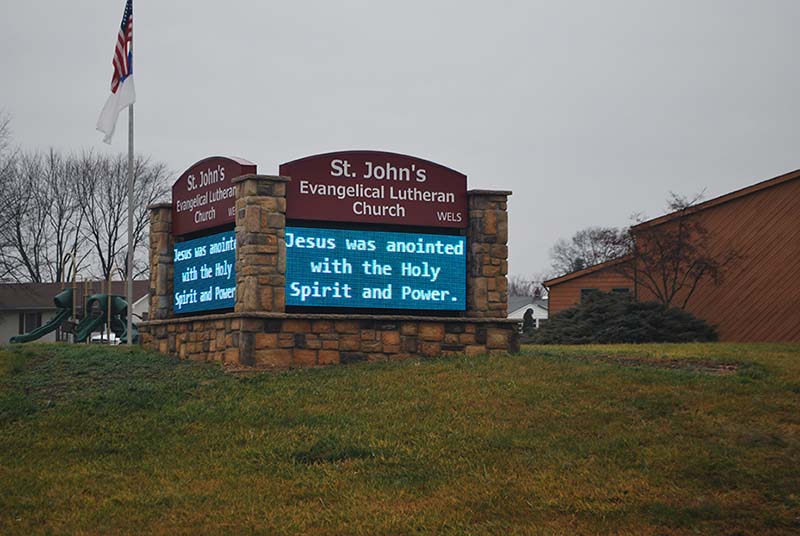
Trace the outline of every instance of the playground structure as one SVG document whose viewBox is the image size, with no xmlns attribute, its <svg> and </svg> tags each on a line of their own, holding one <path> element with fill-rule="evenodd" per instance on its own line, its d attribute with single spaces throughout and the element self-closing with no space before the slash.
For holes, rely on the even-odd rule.
<svg viewBox="0 0 800 536">
<path fill-rule="evenodd" d="M 90 294 L 84 291 L 79 307 L 74 299 L 75 295 L 75 288 L 66 288 L 54 297 L 54 302 L 57 308 L 57 315 L 41 326 L 27 333 L 10 338 L 10 343 L 27 343 L 38 339 L 60 327 L 65 331 L 73 334 L 73 342 L 80 343 L 85 342 L 90 339 L 92 333 L 105 331 L 112 332 L 123 344 L 128 341 L 127 326 L 128 304 L 124 297 L 108 294 Z M 132 325 L 132 342 L 138 343 L 138 330 L 136 325 Z"/>
</svg>

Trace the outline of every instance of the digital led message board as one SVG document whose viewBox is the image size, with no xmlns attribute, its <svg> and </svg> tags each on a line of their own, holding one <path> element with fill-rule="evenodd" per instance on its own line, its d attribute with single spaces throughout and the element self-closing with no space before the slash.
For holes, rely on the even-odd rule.
<svg viewBox="0 0 800 536">
<path fill-rule="evenodd" d="M 174 291 L 173 312 L 178 314 L 228 308 L 234 307 L 236 282 L 235 267 L 235 252 L 236 240 L 234 231 L 228 231 L 178 243 L 174 247 Z"/>
<path fill-rule="evenodd" d="M 286 253 L 286 306 L 462 311 L 466 306 L 466 239 L 462 236 L 295 227 L 285 227 Z"/>
</svg>

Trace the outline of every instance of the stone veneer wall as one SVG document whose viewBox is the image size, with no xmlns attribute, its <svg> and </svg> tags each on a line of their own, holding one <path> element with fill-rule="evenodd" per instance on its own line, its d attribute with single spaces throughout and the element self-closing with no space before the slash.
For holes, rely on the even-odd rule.
<svg viewBox="0 0 800 536">
<path fill-rule="evenodd" d="M 151 206 L 150 260 L 151 264 L 150 320 L 140 324 L 141 339 L 145 346 L 169 355 L 203 361 L 215 361 L 234 367 L 282 368 L 457 354 L 473 354 L 501 351 L 519 352 L 519 338 L 516 321 L 506 319 L 507 301 L 507 197 L 512 192 L 476 190 L 468 192 L 467 267 L 467 312 L 461 317 L 431 317 L 400 315 L 340 315 L 285 313 L 285 243 L 286 177 L 246 175 L 232 180 L 236 188 L 236 266 L 237 292 L 234 312 L 174 318 L 172 314 L 173 240 L 171 232 L 171 204 L 162 204 Z"/>
<path fill-rule="evenodd" d="M 229 366 L 268 368 L 304 367 L 366 361 L 377 361 L 456 354 L 475 354 L 497 352 L 519 352 L 519 337 L 516 321 L 492 319 L 459 319 L 399 316 L 340 315 L 315 315 L 268 313 L 229 313 L 185 319 L 150 321 L 142 331 L 144 345 L 170 355 L 202 361 L 217 361 Z"/>
<path fill-rule="evenodd" d="M 468 248 L 467 269 L 467 316 L 480 317 L 507 318 L 508 291 L 507 279 L 508 265 L 508 227 L 507 196 L 512 195 L 510 191 L 473 190 L 468 192 L 468 215 L 467 244 Z"/>
<path fill-rule="evenodd" d="M 286 252 L 285 241 L 286 183 L 289 179 L 284 177 L 259 175 L 244 175 L 233 180 L 236 190 L 236 235 L 237 239 L 236 262 L 236 301 L 234 311 L 239 312 L 283 312 L 285 308 L 285 262 Z"/>
<path fill-rule="evenodd" d="M 168 203 L 161 203 L 150 206 L 150 231 L 149 236 L 150 258 L 150 296 L 149 319 L 153 320 L 171 318 L 173 301 L 174 239 L 172 235 L 172 205 Z"/>
</svg>

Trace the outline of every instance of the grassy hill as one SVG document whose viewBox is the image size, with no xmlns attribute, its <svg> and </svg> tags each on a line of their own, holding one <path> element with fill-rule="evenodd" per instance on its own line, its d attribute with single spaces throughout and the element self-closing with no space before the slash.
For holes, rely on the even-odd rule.
<svg viewBox="0 0 800 536">
<path fill-rule="evenodd" d="M 56 345 L 30 345 L 0 349 L 0 534 L 62 533 L 149 534 L 613 534 L 787 534 L 800 532 L 800 345 L 704 345 L 529 347 L 519 356 L 472 357 L 357 365 L 243 377 L 224 374 L 217 365 L 182 362 L 137 349 Z"/>
</svg>

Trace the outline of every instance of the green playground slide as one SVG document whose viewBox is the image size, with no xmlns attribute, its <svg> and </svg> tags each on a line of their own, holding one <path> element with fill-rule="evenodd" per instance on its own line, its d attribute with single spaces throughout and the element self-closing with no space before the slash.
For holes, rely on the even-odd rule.
<svg viewBox="0 0 800 536">
<path fill-rule="evenodd" d="M 123 316 L 119 317 L 113 317 L 111 321 L 111 330 L 119 339 L 121 344 L 127 343 L 127 317 Z M 135 323 L 132 323 L 133 342 L 138 344 L 138 329 Z"/>
<path fill-rule="evenodd" d="M 94 314 L 89 314 L 75 326 L 74 337 L 74 342 L 85 342 L 93 332 L 103 332 L 107 321 L 109 304 L 109 296 L 105 294 L 96 294 L 88 297 L 86 304 L 87 311 L 94 311 Z M 53 298 L 58 310 L 57 316 L 45 324 L 28 333 L 12 337 L 10 343 L 23 343 L 35 340 L 54 330 L 72 315 L 73 289 L 65 289 Z M 109 325 L 112 331 L 119 337 L 121 342 L 127 342 L 127 318 L 128 308 L 126 300 L 120 296 L 111 295 L 111 313 Z M 135 324 L 132 324 L 132 339 L 134 343 L 138 343 L 138 330 Z"/>
<path fill-rule="evenodd" d="M 113 315 L 110 324 L 111 329 L 120 340 L 121 343 L 127 343 L 127 326 L 128 304 L 125 298 L 118 296 L 112 296 L 112 311 Z M 138 343 L 139 339 L 138 327 L 132 321 L 132 339 L 133 343 Z"/>
<path fill-rule="evenodd" d="M 10 339 L 10 343 L 24 343 L 36 340 L 58 328 L 61 324 L 71 316 L 71 312 L 73 296 L 73 292 L 71 287 L 62 291 L 53 298 L 58 311 L 55 317 L 39 327 L 27 333 L 15 336 Z"/>
<path fill-rule="evenodd" d="M 109 305 L 109 296 L 105 294 L 97 294 L 89 297 L 87 301 L 87 310 L 100 312 L 94 316 L 89 316 L 76 326 L 75 337 L 75 342 L 83 342 L 94 332 L 102 332 L 105 326 Z M 110 328 L 123 344 L 127 342 L 127 302 L 123 297 L 112 295 L 110 305 L 111 311 Z M 132 328 L 133 342 L 138 344 L 138 330 L 134 323 Z"/>
<path fill-rule="evenodd" d="M 71 309 L 59 309 L 57 315 L 46 323 L 30 332 L 12 337 L 10 340 L 11 343 L 27 343 L 38 339 L 58 328 L 61 324 L 71 316 Z"/>
<path fill-rule="evenodd" d="M 75 327 L 74 338 L 74 342 L 85 342 L 89 336 L 90 337 L 93 332 L 100 332 L 104 331 L 105 321 L 105 315 L 98 316 L 87 316 Z"/>
</svg>

